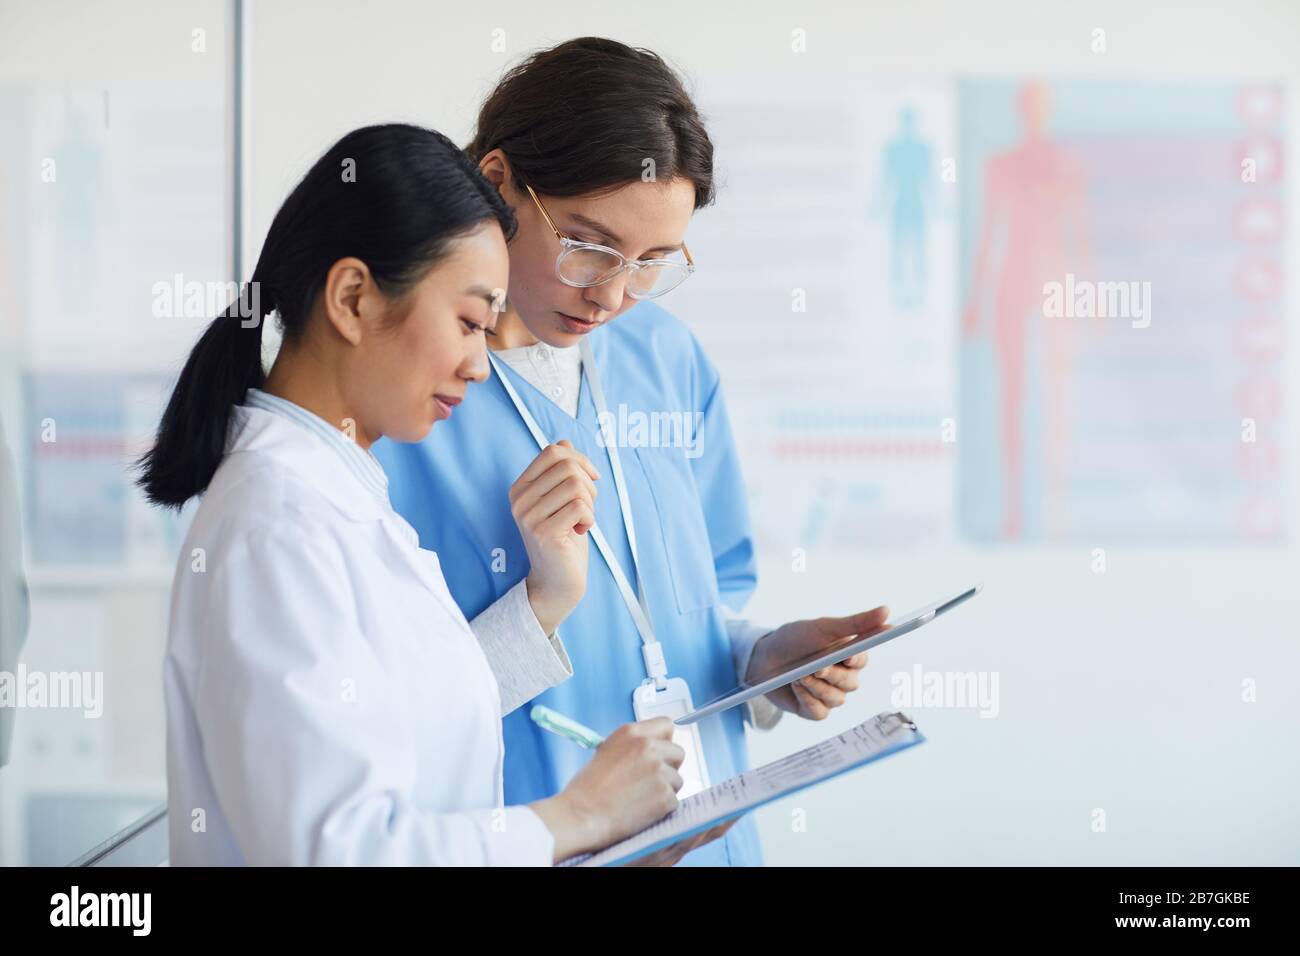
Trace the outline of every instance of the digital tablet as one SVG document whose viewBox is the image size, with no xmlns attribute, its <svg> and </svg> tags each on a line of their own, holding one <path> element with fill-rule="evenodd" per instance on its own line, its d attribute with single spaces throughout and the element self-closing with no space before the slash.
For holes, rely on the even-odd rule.
<svg viewBox="0 0 1300 956">
<path fill-rule="evenodd" d="M 675 719 L 675 724 L 686 725 L 728 709 L 812 674 L 823 668 L 840 662 L 856 654 L 876 647 L 912 631 L 961 604 L 980 592 L 982 585 L 976 585 L 942 600 L 927 605 L 903 617 L 885 630 L 868 637 L 852 638 L 847 642 L 788 664 L 781 673 L 758 684 L 739 686 L 697 707 L 691 712 Z"/>
</svg>

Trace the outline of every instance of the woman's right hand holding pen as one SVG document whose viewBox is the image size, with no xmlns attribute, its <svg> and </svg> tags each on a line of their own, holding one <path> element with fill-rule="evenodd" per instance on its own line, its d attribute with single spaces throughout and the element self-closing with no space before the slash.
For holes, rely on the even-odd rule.
<svg viewBox="0 0 1300 956">
<path fill-rule="evenodd" d="M 555 837 L 555 862 L 583 853 L 595 851 L 630 836 L 677 809 L 677 792 L 683 784 L 679 771 L 686 752 L 672 741 L 673 723 L 666 716 L 620 726 L 600 745 L 591 761 L 578 772 L 561 793 L 530 805 Z"/>
<path fill-rule="evenodd" d="M 542 450 L 511 487 L 508 493 L 513 516 L 521 534 L 530 565 L 526 586 L 530 604 L 544 633 L 551 634 L 583 597 L 587 581 L 588 543 L 586 533 L 595 523 L 595 483 L 600 474 L 587 457 L 575 450 L 569 441 L 563 440 Z"/>
</svg>

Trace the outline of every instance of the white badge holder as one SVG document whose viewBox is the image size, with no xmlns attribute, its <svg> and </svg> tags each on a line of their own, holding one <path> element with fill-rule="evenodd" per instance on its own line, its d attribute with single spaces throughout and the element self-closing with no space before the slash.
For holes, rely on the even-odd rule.
<svg viewBox="0 0 1300 956">
<path fill-rule="evenodd" d="M 636 718 L 640 721 L 662 716 L 673 720 L 694 710 L 688 685 L 682 678 L 670 678 L 665 681 L 666 686 L 660 691 L 653 680 L 646 680 L 633 691 L 633 707 Z M 711 787 L 698 722 L 687 725 L 674 727 L 673 742 L 685 750 L 685 757 L 679 771 L 683 784 L 678 794 L 679 801 Z"/>
</svg>

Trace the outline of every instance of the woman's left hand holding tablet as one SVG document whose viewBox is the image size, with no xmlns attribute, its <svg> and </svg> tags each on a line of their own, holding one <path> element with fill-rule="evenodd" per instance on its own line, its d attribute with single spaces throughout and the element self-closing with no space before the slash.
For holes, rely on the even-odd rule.
<svg viewBox="0 0 1300 956">
<path fill-rule="evenodd" d="M 824 617 L 787 623 L 759 641 L 754 649 L 745 679 L 748 684 L 760 683 L 764 678 L 780 673 L 788 662 L 798 660 L 812 653 L 820 654 L 841 644 L 887 630 L 888 608 L 881 606 L 874 609 L 845 617 Z M 833 709 L 844 704 L 847 696 L 859 687 L 859 673 L 867 664 L 868 653 L 862 652 L 769 693 L 765 696 L 779 708 L 810 720 L 824 720 Z"/>
<path fill-rule="evenodd" d="M 508 490 L 512 514 L 523 538 L 530 564 L 527 585 L 529 602 L 544 632 L 550 635 L 585 594 L 588 563 L 588 531 L 595 523 L 595 481 L 600 476 L 594 465 L 566 439 L 543 449 Z"/>
</svg>

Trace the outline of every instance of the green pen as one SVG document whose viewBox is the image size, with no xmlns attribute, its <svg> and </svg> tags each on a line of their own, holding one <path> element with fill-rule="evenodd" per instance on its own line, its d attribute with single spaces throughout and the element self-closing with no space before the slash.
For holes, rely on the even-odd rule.
<svg viewBox="0 0 1300 956">
<path fill-rule="evenodd" d="M 535 705 L 530 712 L 530 718 L 543 729 L 569 739 L 587 749 L 596 749 L 605 740 L 599 733 L 569 718 L 542 705 Z"/>
</svg>

